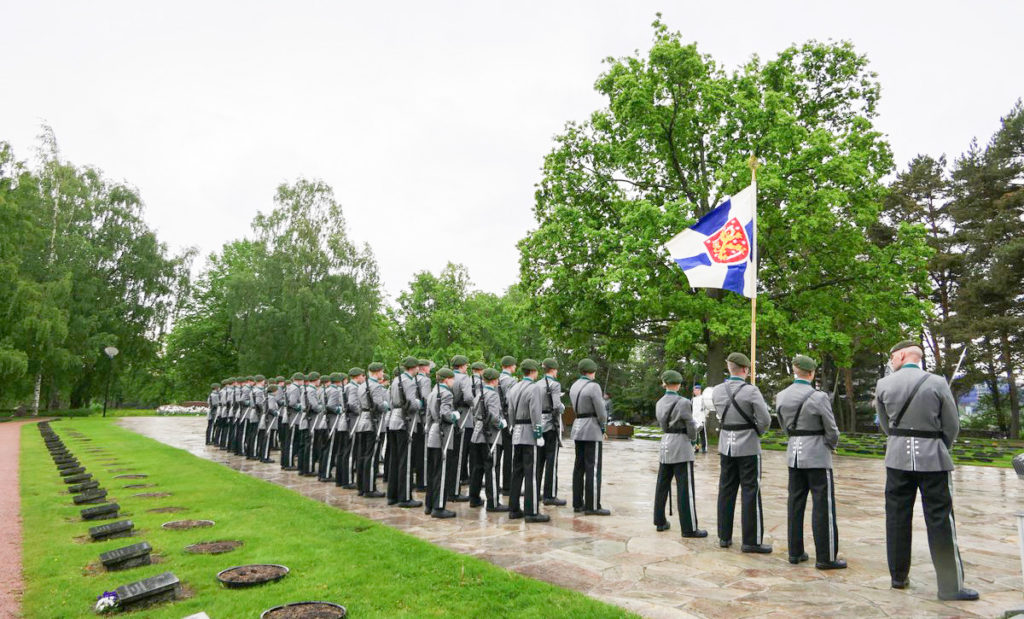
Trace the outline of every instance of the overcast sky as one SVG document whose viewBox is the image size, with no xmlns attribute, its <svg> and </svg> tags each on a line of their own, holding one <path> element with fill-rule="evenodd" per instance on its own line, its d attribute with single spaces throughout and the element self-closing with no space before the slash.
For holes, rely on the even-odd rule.
<svg viewBox="0 0 1024 619">
<path fill-rule="evenodd" d="M 376 253 L 386 291 L 394 298 L 416 270 L 439 270 L 448 260 L 466 264 L 477 287 L 498 293 L 517 279 L 519 258 L 514 244 L 534 225 L 531 208 L 543 158 L 566 121 L 583 119 L 604 103 L 592 90 L 604 58 L 649 48 L 655 13 L 731 71 L 755 53 L 768 59 L 793 42 L 847 38 L 869 58 L 884 87 L 878 124 L 888 136 L 900 166 L 917 153 L 958 155 L 973 136 L 985 141 L 1024 90 L 1023 2 L 1013 1 L 703 2 L 396 2 L 56 2 L 0 0 L 0 59 L 0 139 L 11 142 L 19 159 L 31 158 L 41 122 L 52 124 L 65 159 L 102 168 L 108 177 L 137 185 L 146 204 L 146 218 L 173 250 L 196 245 L 204 256 L 246 233 L 256 211 L 269 211 L 275 186 L 302 176 L 322 178 L 334 187 L 355 240 L 369 242 Z"/>
</svg>

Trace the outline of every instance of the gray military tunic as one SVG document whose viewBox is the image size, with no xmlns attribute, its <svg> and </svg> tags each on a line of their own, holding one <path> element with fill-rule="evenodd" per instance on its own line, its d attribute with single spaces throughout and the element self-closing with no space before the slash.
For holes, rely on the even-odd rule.
<svg viewBox="0 0 1024 619">
<path fill-rule="evenodd" d="M 821 391 L 815 390 L 809 382 L 797 378 L 793 383 L 776 395 L 775 406 L 781 426 L 789 436 L 787 450 L 788 466 L 792 468 L 808 469 L 813 468 L 832 468 L 832 452 L 838 446 L 839 434 L 828 395 Z M 791 427 L 802 402 L 800 414 L 795 426 Z M 823 434 L 801 435 L 806 432 L 820 432 Z"/>
<path fill-rule="evenodd" d="M 355 432 L 376 432 L 382 416 L 388 412 L 389 408 L 384 387 L 375 378 L 367 378 L 366 382 L 362 387 L 360 401 L 362 409 L 356 423 Z"/>
<path fill-rule="evenodd" d="M 558 380 L 546 375 L 537 382 L 537 387 L 541 400 L 543 433 L 556 430 L 555 421 L 559 422 L 558 427 L 561 427 L 561 420 L 565 407 L 561 400 L 561 385 Z"/>
<path fill-rule="evenodd" d="M 607 421 L 607 412 L 603 398 L 603 393 L 601 388 L 597 383 L 586 377 L 579 377 L 570 388 L 569 396 L 576 415 L 571 431 L 571 439 L 575 441 L 602 441 Z"/>
<path fill-rule="evenodd" d="M 217 410 L 219 403 L 219 390 L 212 390 L 208 397 L 208 408 L 207 419 L 212 419 L 217 416 L 215 412 Z"/>
<path fill-rule="evenodd" d="M 759 389 L 755 386 L 750 385 L 738 377 L 731 377 L 725 382 L 713 389 L 713 402 L 722 425 L 719 440 L 719 453 L 726 456 L 737 457 L 756 455 L 761 454 L 760 435 L 769 427 L 771 419 L 766 403 Z M 729 430 L 725 427 L 735 424 L 748 424 L 732 404 L 730 394 L 734 397 L 737 403 L 753 421 L 756 429 Z"/>
<path fill-rule="evenodd" d="M 417 374 L 416 379 L 420 394 L 424 396 L 424 400 L 431 393 L 432 385 L 429 376 L 422 374 Z M 423 426 L 423 431 L 425 432 L 429 430 L 429 426 L 431 422 L 429 415 L 426 414 L 426 408 L 425 408 L 419 412 L 419 419 Z"/>
<path fill-rule="evenodd" d="M 388 421 L 387 429 L 391 431 L 407 430 L 411 432 L 414 430 L 418 414 L 422 407 L 421 403 L 416 396 L 416 380 L 409 372 L 404 372 L 393 380 L 390 390 L 391 399 L 394 409 Z"/>
<path fill-rule="evenodd" d="M 484 385 L 481 394 L 478 398 L 478 402 L 474 407 L 475 414 L 473 434 L 471 438 L 471 443 L 478 444 L 482 443 L 490 445 L 495 436 L 499 434 L 501 417 L 500 400 L 496 390 L 492 387 Z"/>
<path fill-rule="evenodd" d="M 312 430 L 317 417 L 324 411 L 319 395 L 317 387 L 310 385 L 304 385 L 305 394 L 305 414 L 302 415 L 299 421 L 299 430 Z"/>
<path fill-rule="evenodd" d="M 453 394 L 455 408 L 460 412 L 461 416 L 459 424 L 460 429 L 471 429 L 473 426 L 473 419 L 469 412 L 473 402 L 472 382 L 469 376 L 459 371 L 455 371 L 455 381 L 451 389 Z"/>
<path fill-rule="evenodd" d="M 876 388 L 875 403 L 881 428 L 888 437 L 885 461 L 886 467 L 900 470 L 928 472 L 952 471 L 954 467 L 949 450 L 958 435 L 960 427 L 957 407 L 948 384 L 941 376 L 927 373 L 915 364 L 904 364 L 898 371 L 878 381 Z M 898 430 L 925 433 L 935 433 L 935 437 L 896 436 L 892 425 L 914 387 L 920 380 L 924 380 L 898 426 Z"/>
<path fill-rule="evenodd" d="M 338 430 L 350 433 L 354 433 L 359 418 L 363 411 L 365 403 L 365 382 L 361 384 L 351 380 L 343 387 L 345 395 L 342 401 L 344 419 L 343 423 L 339 423 Z"/>
<path fill-rule="evenodd" d="M 241 388 L 241 401 L 244 409 L 241 415 L 242 420 L 246 422 L 253 422 L 257 421 L 257 418 L 253 400 L 253 387 L 246 385 Z"/>
<path fill-rule="evenodd" d="M 252 390 L 252 396 L 253 408 L 258 420 L 258 430 L 264 430 L 268 429 L 270 420 L 267 414 L 268 408 L 267 402 L 268 396 L 264 387 L 254 386 Z"/>
<path fill-rule="evenodd" d="M 332 385 L 325 391 L 326 397 L 325 406 L 328 416 L 327 425 L 327 429 L 337 432 L 347 430 L 348 426 L 346 412 L 343 403 L 346 396 L 343 396 L 343 390 L 348 386 L 344 385 Z"/>
<path fill-rule="evenodd" d="M 454 411 L 452 391 L 445 384 L 438 384 L 429 394 L 427 400 L 427 414 L 429 418 L 427 438 L 427 447 L 439 449 L 444 445 L 448 451 L 454 449 L 454 440 L 451 436 L 455 428 L 452 422 L 451 415 Z"/>
<path fill-rule="evenodd" d="M 525 378 L 516 385 L 511 396 L 510 403 L 510 416 L 514 421 L 512 429 L 512 445 L 536 446 L 536 440 L 534 436 L 534 427 L 542 424 L 542 415 L 541 404 L 535 384 L 530 378 Z"/>
<path fill-rule="evenodd" d="M 305 386 L 292 384 L 287 386 L 286 395 L 286 400 L 289 418 L 289 424 L 292 430 L 298 430 L 301 419 L 304 417 L 303 412 L 305 408 Z"/>
<path fill-rule="evenodd" d="M 659 462 L 663 464 L 672 464 L 695 461 L 692 443 L 692 438 L 696 436 L 697 427 L 693 419 L 690 400 L 672 391 L 668 391 L 656 402 L 656 417 L 659 425 L 664 433 L 661 439 L 659 453 Z"/>
</svg>

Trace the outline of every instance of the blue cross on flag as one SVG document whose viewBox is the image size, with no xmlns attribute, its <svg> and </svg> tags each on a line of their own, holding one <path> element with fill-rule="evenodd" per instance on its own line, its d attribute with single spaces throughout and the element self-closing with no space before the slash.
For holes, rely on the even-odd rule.
<svg viewBox="0 0 1024 619">
<path fill-rule="evenodd" d="M 722 203 L 691 226 L 674 237 L 665 244 L 671 258 L 685 273 L 692 288 L 718 288 L 732 291 L 749 298 L 755 298 L 757 285 L 756 240 L 756 185 L 752 184 Z"/>
</svg>

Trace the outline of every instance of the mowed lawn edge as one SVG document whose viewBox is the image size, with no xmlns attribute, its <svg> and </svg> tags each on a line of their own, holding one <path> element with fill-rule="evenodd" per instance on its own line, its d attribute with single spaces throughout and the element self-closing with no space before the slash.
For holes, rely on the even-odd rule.
<svg viewBox="0 0 1024 619">
<path fill-rule="evenodd" d="M 136 536 L 100 542 L 86 542 L 89 527 L 105 522 L 82 522 L 34 424 L 23 427 L 20 466 L 23 526 L 25 590 L 22 605 L 25 617 L 88 617 L 97 595 L 118 586 L 167 571 L 179 576 L 189 597 L 126 615 L 176 619 L 202 610 L 215 618 L 258 617 L 261 611 L 281 603 L 305 600 L 331 601 L 345 605 L 351 616 L 523 616 L 630 617 L 627 611 L 575 592 L 522 576 L 476 558 L 452 552 L 368 519 L 342 511 L 121 428 L 108 419 L 69 419 L 51 424 L 67 446 L 135 524 Z M 280 563 L 293 570 L 282 582 L 247 589 L 223 589 L 214 576 L 222 569 L 247 563 Z M 105 572 L 99 564 L 99 553 L 147 540 L 160 563 L 119 572 Z M 231 539 L 244 541 L 243 547 L 223 555 L 190 555 L 182 549 L 195 542 Z M 164 521 L 189 518 L 216 520 L 215 527 L 171 532 L 160 527 Z M 116 457 L 117 464 L 100 464 L 106 456 L 85 451 L 98 446 Z M 167 506 L 185 506 L 186 512 L 153 514 L 146 510 Z M 148 475 L 147 479 L 114 479 L 123 469 Z M 132 497 L 144 492 L 171 492 L 172 496 L 161 498 Z M 157 484 L 153 488 L 125 489 L 125 484 Z M 68 431 L 79 431 L 92 441 L 71 438 Z"/>
</svg>

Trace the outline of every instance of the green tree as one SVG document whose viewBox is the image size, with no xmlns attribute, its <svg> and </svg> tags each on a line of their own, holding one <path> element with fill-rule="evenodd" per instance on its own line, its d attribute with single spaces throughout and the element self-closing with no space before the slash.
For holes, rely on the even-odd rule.
<svg viewBox="0 0 1024 619">
<path fill-rule="evenodd" d="M 728 292 L 690 289 L 683 272 L 669 263 L 662 243 L 750 182 L 750 156 L 763 162 L 758 170 L 759 360 L 769 375 L 785 376 L 791 354 L 809 349 L 848 371 L 856 350 L 882 350 L 908 328 L 919 327 L 927 304 L 905 294 L 928 286 L 924 268 L 929 254 L 920 225 L 898 224 L 883 243 L 871 233 L 879 221 L 885 192 L 881 179 L 893 169 L 889 147 L 873 125 L 880 88 L 866 61 L 849 43 L 809 43 L 787 49 L 766 63 L 756 58 L 730 75 L 656 20 L 653 45 L 647 55 L 610 59 L 595 87 L 609 102 L 583 123 L 569 123 L 546 160 L 534 210 L 539 227 L 520 242 L 522 280 L 550 336 L 578 355 L 601 352 L 612 360 L 626 361 L 638 343 L 664 344 L 666 358 L 705 363 L 710 385 L 721 381 L 727 350 L 748 348 L 750 301 Z"/>
</svg>

